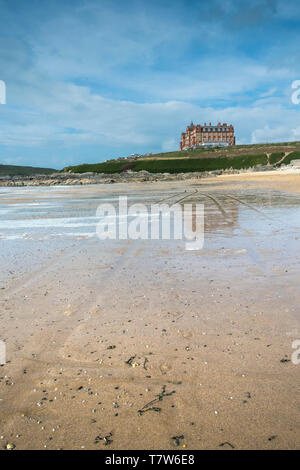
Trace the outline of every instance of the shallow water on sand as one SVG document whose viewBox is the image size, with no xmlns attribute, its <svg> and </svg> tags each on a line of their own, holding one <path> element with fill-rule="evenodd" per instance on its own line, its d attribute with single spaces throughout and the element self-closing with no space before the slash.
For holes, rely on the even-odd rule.
<svg viewBox="0 0 300 470">
<path fill-rule="evenodd" d="M 288 257 L 297 251 L 299 244 L 300 212 L 300 196 L 275 190 L 249 189 L 225 189 L 187 187 L 183 185 L 179 188 L 167 187 L 153 188 L 149 185 L 132 188 L 121 185 L 114 186 L 72 187 L 54 187 L 0 188 L 0 253 L 2 270 L 1 281 L 5 282 L 5 276 L 13 266 L 14 273 L 30 269 L 32 265 L 42 261 L 56 250 L 63 249 L 71 244 L 85 244 L 88 238 L 97 240 L 100 248 L 104 248 L 105 242 L 97 239 L 96 228 L 100 218 L 95 215 L 99 204 L 113 204 L 117 211 L 117 224 L 124 223 L 124 216 L 121 221 L 118 217 L 119 196 L 128 196 L 128 206 L 138 203 L 144 204 L 149 212 L 151 204 L 157 203 L 174 204 L 184 198 L 181 203 L 199 203 L 204 205 L 205 236 L 204 251 L 215 250 L 223 244 L 223 254 L 235 250 L 242 250 L 255 259 L 258 264 L 262 262 L 257 246 L 262 250 L 267 249 L 277 251 L 277 256 Z M 184 241 L 171 240 L 171 246 L 184 245 Z M 128 216 L 128 223 L 135 218 Z"/>
<path fill-rule="evenodd" d="M 244 183 L 217 183 L 182 182 L 176 183 L 107 185 L 76 187 L 0 189 L 0 337 L 7 346 L 7 361 L 0 373 L 0 425 L 3 445 L 12 442 L 19 449 L 89 449 L 105 449 L 103 437 L 109 435 L 111 449 L 174 449 L 174 436 L 184 436 L 179 448 L 196 449 L 224 448 L 249 449 L 299 448 L 300 437 L 299 414 L 299 367 L 291 362 L 292 342 L 300 336 L 299 295 L 300 264 L 299 258 L 300 194 Z M 128 195 L 128 203 L 144 203 L 147 209 L 154 201 L 173 204 L 179 201 L 204 204 L 205 239 L 202 250 L 186 250 L 185 240 L 99 240 L 96 235 L 96 210 L 100 203 L 118 204 L 118 195 Z M 155 409 L 146 406 L 154 400 Z"/>
</svg>

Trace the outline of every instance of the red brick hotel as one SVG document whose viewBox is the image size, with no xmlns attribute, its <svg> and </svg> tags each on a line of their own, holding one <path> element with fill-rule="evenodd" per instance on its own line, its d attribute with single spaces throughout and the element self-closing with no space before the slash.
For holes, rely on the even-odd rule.
<svg viewBox="0 0 300 470">
<path fill-rule="evenodd" d="M 192 121 L 191 123 L 181 135 L 180 148 L 182 150 L 190 148 L 196 148 L 204 146 L 229 146 L 235 145 L 235 141 L 234 128 L 230 123 L 230 125 L 218 123 L 218 125 L 212 125 L 211 123 L 202 125 L 194 125 Z"/>
</svg>

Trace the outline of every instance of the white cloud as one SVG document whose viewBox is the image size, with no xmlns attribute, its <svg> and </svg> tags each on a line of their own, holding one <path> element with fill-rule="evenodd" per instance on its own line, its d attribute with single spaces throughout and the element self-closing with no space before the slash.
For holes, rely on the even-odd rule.
<svg viewBox="0 0 300 470">
<path fill-rule="evenodd" d="M 274 95 L 274 93 L 278 90 L 276 89 L 278 88 L 274 87 L 265 92 L 260 94 L 259 96 L 262 98 L 269 97 L 273 95 Z"/>
<path fill-rule="evenodd" d="M 299 106 L 292 106 L 290 99 L 292 80 L 300 79 L 299 40 L 299 34 L 293 31 L 287 41 L 282 34 L 267 47 L 257 50 L 252 45 L 262 46 L 270 38 L 264 30 L 256 39 L 252 30 L 283 13 L 283 0 L 256 1 L 247 7 L 246 2 L 210 2 L 203 6 L 203 2 L 196 3 L 193 11 L 182 7 L 182 2 L 126 2 L 93 1 L 61 3 L 48 16 L 40 6 L 23 18 L 7 6 L 8 2 L 0 0 L 3 17 L 2 29 L 6 31 L 0 51 L 0 70 L 7 85 L 7 105 L 0 109 L 0 142 L 8 148 L 33 149 L 36 156 L 41 148 L 44 155 L 52 154 L 54 148 L 63 151 L 59 163 L 63 164 L 69 149 L 84 149 L 91 146 L 99 148 L 94 154 L 99 160 L 109 152 L 114 155 L 129 152 L 169 151 L 178 148 L 180 133 L 191 120 L 198 122 L 226 122 L 235 124 L 238 143 L 278 140 L 295 140 L 299 134 Z M 299 8 L 287 8 L 285 19 L 298 18 Z M 250 25 L 251 37 L 244 35 Z M 247 24 L 247 11 L 252 14 Z"/>
<path fill-rule="evenodd" d="M 281 99 L 269 97 L 258 101 L 252 106 L 223 107 L 218 109 L 196 105 L 182 101 L 171 101 L 151 103 L 139 103 L 109 99 L 92 93 L 87 87 L 81 87 L 71 84 L 56 83 L 45 93 L 40 94 L 39 99 L 33 103 L 38 107 L 22 112 L 21 118 L 17 112 L 10 110 L 10 118 L 2 123 L 0 130 L 0 140 L 7 146 L 30 146 L 34 147 L 50 145 L 73 146 L 96 145 L 120 149 L 124 146 L 131 146 L 132 150 L 146 149 L 150 152 L 153 147 L 166 151 L 177 149 L 181 132 L 192 118 L 195 122 L 209 121 L 233 123 L 236 128 L 237 140 L 242 143 L 248 141 L 257 142 L 295 140 L 299 130 L 297 126 L 300 107 L 290 106 L 287 98 Z"/>
</svg>

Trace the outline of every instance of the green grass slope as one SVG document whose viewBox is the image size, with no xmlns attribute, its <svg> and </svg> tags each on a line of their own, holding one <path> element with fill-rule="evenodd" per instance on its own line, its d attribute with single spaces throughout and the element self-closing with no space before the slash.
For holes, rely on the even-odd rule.
<svg viewBox="0 0 300 470">
<path fill-rule="evenodd" d="M 295 151 L 285 157 L 279 165 L 279 166 L 283 165 L 287 165 L 290 164 L 291 161 L 294 160 L 300 159 L 300 151 Z"/>
<path fill-rule="evenodd" d="M 53 169 L 47 168 L 42 168 L 26 166 L 4 165 L 0 164 L 0 176 L 26 176 L 43 175 L 47 175 L 55 172 L 58 171 Z"/>
<path fill-rule="evenodd" d="M 113 161 L 96 164 L 86 164 L 70 167 L 66 169 L 75 173 L 93 172 L 96 173 L 119 173 L 126 170 L 139 171 L 143 170 L 153 173 L 173 173 L 196 172 L 230 169 L 239 169 L 250 168 L 259 165 L 268 165 L 268 160 L 265 154 L 257 155 L 245 155 L 225 157 L 180 159 L 172 159 L 152 160 L 148 159 L 131 161 Z"/>
<path fill-rule="evenodd" d="M 270 164 L 274 165 L 276 164 L 284 157 L 285 153 L 283 152 L 275 152 L 270 155 L 269 160 Z"/>
<path fill-rule="evenodd" d="M 163 172 L 172 173 L 198 172 L 229 169 L 231 168 L 236 169 L 240 169 L 252 167 L 258 165 L 265 165 L 268 163 L 266 155 L 263 154 L 259 155 L 249 155 L 233 157 L 223 157 L 180 160 L 160 160 L 136 161 L 133 170 L 135 171 L 146 170 L 152 173 L 165 173 Z"/>
<path fill-rule="evenodd" d="M 204 148 L 147 155 L 137 159 L 115 160 L 111 160 L 103 163 L 89 164 L 84 164 L 67 167 L 62 171 L 70 171 L 76 173 L 83 173 L 87 172 L 112 174 L 123 172 L 127 170 L 138 171 L 144 170 L 154 173 L 170 173 L 197 172 L 232 169 L 245 169 L 254 167 L 260 165 L 270 165 L 274 167 L 284 164 L 289 164 L 291 160 L 300 158 L 300 142 L 272 143 L 262 144 L 240 145 L 230 147 L 214 148 Z M 293 152 L 285 158 L 284 155 L 288 152 Z"/>
</svg>

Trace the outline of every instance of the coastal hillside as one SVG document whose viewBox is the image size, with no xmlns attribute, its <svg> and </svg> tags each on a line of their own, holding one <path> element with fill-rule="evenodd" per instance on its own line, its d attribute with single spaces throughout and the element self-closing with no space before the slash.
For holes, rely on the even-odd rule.
<svg viewBox="0 0 300 470">
<path fill-rule="evenodd" d="M 261 144 L 238 146 L 222 148 L 196 149 L 165 153 L 155 154 L 137 157 L 129 157 L 125 159 L 120 159 L 110 160 L 102 163 L 88 164 L 83 164 L 75 166 L 70 166 L 63 169 L 64 172 L 81 173 L 91 172 L 96 173 L 107 173 L 109 174 L 120 173 L 130 170 L 135 172 L 142 171 L 147 171 L 151 173 L 175 173 L 198 172 L 233 169 L 237 170 L 251 168 L 259 166 L 276 167 L 289 164 L 293 160 L 300 159 L 300 142 L 292 142 L 294 143 Z"/>
<path fill-rule="evenodd" d="M 6 165 L 0 164 L 0 177 L 7 176 L 25 176 L 44 175 L 48 175 L 58 171 L 50 168 L 40 168 L 38 167 L 24 166 Z"/>
</svg>

